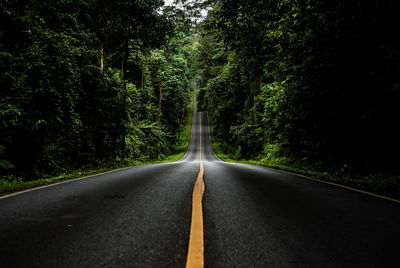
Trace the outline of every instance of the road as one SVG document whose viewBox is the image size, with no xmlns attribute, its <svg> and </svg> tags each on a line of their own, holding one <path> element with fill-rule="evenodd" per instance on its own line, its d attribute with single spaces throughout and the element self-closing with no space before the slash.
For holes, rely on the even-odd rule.
<svg viewBox="0 0 400 268">
<path fill-rule="evenodd" d="M 199 171 L 200 150 L 204 167 L 205 192 L 203 198 L 204 240 L 204 259 L 206 267 L 399 267 L 400 207 L 398 203 L 259 166 L 223 162 L 216 158 L 211 148 L 206 112 L 197 112 L 195 107 L 194 112 L 191 142 L 187 154 L 179 162 L 138 166 L 52 186 L 0 199 L 0 267 L 185 267 L 190 231 L 193 188 Z"/>
</svg>

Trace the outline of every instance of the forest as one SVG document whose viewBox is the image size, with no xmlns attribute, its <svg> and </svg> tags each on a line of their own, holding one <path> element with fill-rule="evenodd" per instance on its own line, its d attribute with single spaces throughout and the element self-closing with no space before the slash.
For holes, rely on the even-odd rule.
<svg viewBox="0 0 400 268">
<path fill-rule="evenodd" d="M 191 23 L 180 10 L 169 7 L 162 9 L 164 2 L 160 0 L 132 1 L 82 0 L 44 1 L 17 0 L 1 2 L 0 43 L 0 134 L 0 170 L 3 182 L 18 180 L 31 180 L 59 175 L 77 170 L 104 167 L 117 167 L 163 159 L 181 149 L 180 133 L 187 119 L 189 98 L 192 87 L 188 58 L 191 45 Z"/>
<path fill-rule="evenodd" d="M 400 93 L 400 47 L 398 42 L 400 19 L 394 1 L 248 1 L 219 0 L 214 2 L 206 20 L 199 25 L 200 40 L 197 45 L 196 67 L 200 76 L 200 87 L 199 98 L 202 108 L 207 110 L 212 123 L 215 149 L 226 154 L 228 159 L 253 159 L 268 165 L 284 166 L 300 171 L 313 170 L 327 176 L 326 172 L 342 177 L 365 178 L 385 193 L 400 190 L 398 155 L 400 147 L 398 122 Z M 355 181 L 351 184 L 359 187 L 361 182 Z"/>
<path fill-rule="evenodd" d="M 400 191 L 398 152 L 400 148 L 398 123 L 400 92 L 400 47 L 398 42 L 400 19 L 395 1 L 343 1 L 235 0 L 175 1 L 176 6 L 165 6 L 162 0 L 121 1 L 91 0 L 39 1 L 15 0 L 2 2 L 0 30 L 0 134 L 0 167 L 3 180 L 31 179 L 94 166 L 120 165 L 161 159 L 175 152 L 180 143 L 179 134 L 187 121 L 188 106 L 193 79 L 199 84 L 198 101 L 200 109 L 207 111 L 211 125 L 214 149 L 220 155 L 232 160 L 253 160 L 265 165 L 284 167 L 301 172 L 360 179 L 349 183 L 356 186 L 378 188 L 378 192 L 389 194 Z M 201 18 L 206 9 L 207 15 Z"/>
</svg>

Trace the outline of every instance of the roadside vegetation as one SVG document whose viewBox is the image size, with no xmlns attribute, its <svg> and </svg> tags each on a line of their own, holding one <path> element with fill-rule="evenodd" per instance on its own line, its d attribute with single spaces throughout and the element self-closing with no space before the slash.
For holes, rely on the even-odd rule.
<svg viewBox="0 0 400 268">
<path fill-rule="evenodd" d="M 0 179 L 0 195 L 31 188 L 46 185 L 60 182 L 83 177 L 97 174 L 123 168 L 138 165 L 173 162 L 182 158 L 187 151 L 190 141 L 193 112 L 193 90 L 192 92 L 190 101 L 187 106 L 188 112 L 182 123 L 183 127 L 179 134 L 179 138 L 172 150 L 173 154 L 164 157 L 154 161 L 143 162 L 133 159 L 129 162 L 121 163 L 117 162 L 107 167 L 93 167 L 90 169 L 83 169 L 61 174 L 57 176 L 51 176 L 34 180 L 25 180 L 22 178 L 5 179 L 5 178 Z"/>
<path fill-rule="evenodd" d="M 394 197 L 400 198 L 400 168 L 397 155 L 400 149 L 398 121 L 398 102 L 400 98 L 400 52 L 398 39 L 399 28 L 394 26 L 400 23 L 394 2 L 382 1 L 251 1 L 215 0 L 206 20 L 199 25 L 198 36 L 193 62 L 196 68 L 199 84 L 198 100 L 202 109 L 207 110 L 213 125 L 214 146 L 220 157 L 227 160 L 244 161 L 285 169 Z"/>
<path fill-rule="evenodd" d="M 0 162 L 0 192 L 15 190 L 88 175 L 126 166 L 175 160 L 184 154 L 190 136 L 189 105 L 193 77 L 188 56 L 192 48 L 192 22 L 182 9 L 163 7 L 163 1 L 156 0 L 142 1 L 73 1 L 7 1 L 0 4 Z"/>
<path fill-rule="evenodd" d="M 290 172 L 333 183 L 361 190 L 395 199 L 400 200 L 400 176 L 390 175 L 392 174 L 378 173 L 365 175 L 355 174 L 351 174 L 335 168 L 323 170 L 317 170 L 313 165 L 306 166 L 300 163 L 285 161 L 281 161 L 274 159 L 269 160 L 260 158 L 250 159 L 232 159 L 233 156 L 225 153 L 222 148 L 221 143 L 215 141 L 212 143 L 214 152 L 221 160 L 229 162 L 248 164 L 258 165 Z"/>
<path fill-rule="evenodd" d="M 132 1 L 84 0 L 54 1 L 15 1 L 0 2 L 0 191 L 14 190 L 23 185 L 36 185 L 68 179 L 135 164 L 177 160 L 184 155 L 190 138 L 190 94 L 193 78 L 198 82 L 199 89 L 197 98 L 200 110 L 207 110 L 213 130 L 214 148 L 221 158 L 232 161 L 245 161 L 301 173 L 400 199 L 400 167 L 398 160 L 400 130 L 397 126 L 400 95 L 400 48 L 398 40 L 400 20 L 394 1 L 292 1 L 176 0 L 174 6 L 164 6 L 161 0 Z M 209 15 L 203 20 L 199 18 L 206 7 Z"/>
<path fill-rule="evenodd" d="M 173 153 L 172 155 L 168 155 L 165 159 L 161 161 L 162 163 L 167 162 L 171 162 L 180 160 L 186 153 L 188 149 L 190 142 L 191 138 L 191 134 L 193 115 L 194 95 L 194 91 L 192 91 L 191 94 L 191 98 L 187 108 L 188 112 L 184 122 L 183 123 L 183 127 L 182 131 L 178 132 L 178 140 L 173 149 Z"/>
</svg>

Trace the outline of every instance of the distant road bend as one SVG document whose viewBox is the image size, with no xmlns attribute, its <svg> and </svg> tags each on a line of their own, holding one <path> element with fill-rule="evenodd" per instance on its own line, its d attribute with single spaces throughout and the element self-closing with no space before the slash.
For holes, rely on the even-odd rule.
<svg viewBox="0 0 400 268">
<path fill-rule="evenodd" d="M 0 267 L 184 267 L 186 263 L 191 225 L 193 189 L 200 170 L 200 154 L 204 169 L 205 190 L 202 203 L 202 213 L 204 237 L 204 264 L 208 267 L 400 267 L 399 255 L 400 251 L 400 207 L 398 203 L 259 166 L 222 162 L 214 154 L 210 144 L 207 114 L 194 108 L 191 142 L 187 154 L 179 161 L 172 163 L 137 166 L 108 173 L 39 189 L 0 199 Z"/>
</svg>

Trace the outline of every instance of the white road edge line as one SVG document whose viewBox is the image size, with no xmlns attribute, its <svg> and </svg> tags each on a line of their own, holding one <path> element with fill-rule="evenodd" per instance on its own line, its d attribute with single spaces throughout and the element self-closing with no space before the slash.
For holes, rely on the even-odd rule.
<svg viewBox="0 0 400 268">
<path fill-rule="evenodd" d="M 279 169 L 253 164 L 238 163 L 238 164 L 251 165 L 264 168 L 270 169 L 278 172 L 285 173 L 298 177 L 322 183 L 327 184 L 338 187 L 357 192 L 372 196 L 390 201 L 398 203 L 400 203 L 400 200 L 399 200 L 381 195 L 362 190 L 343 185 L 327 181 L 320 179 L 309 177 L 308 176 L 295 173 Z M 231 162 L 234 163 L 236 162 Z"/>
<path fill-rule="evenodd" d="M 50 187 L 66 183 L 80 180 L 89 178 L 106 174 L 131 168 L 136 166 L 131 166 L 129 167 L 121 168 L 100 173 L 90 175 L 78 178 L 63 181 L 35 187 L 24 190 L 11 193 L 10 194 L 0 195 L 0 200 L 19 195 L 25 193 Z M 190 139 L 188 149 L 185 154 L 182 158 L 176 161 L 176 162 L 181 161 L 185 158 L 189 150 L 191 143 L 192 136 L 190 135 Z M 191 134 L 192 134 L 193 125 L 192 123 L 191 130 Z"/>
<path fill-rule="evenodd" d="M 254 164 L 246 164 L 248 165 L 253 165 L 259 167 L 261 167 L 285 173 L 311 180 L 331 185 L 349 190 L 355 191 L 361 193 L 379 198 L 398 203 L 400 203 L 400 200 L 399 200 L 381 195 L 372 193 L 367 191 L 365 191 L 347 186 L 319 179 L 314 178 L 299 174 L 279 169 Z M 218 157 L 214 151 L 212 146 L 211 146 L 213 152 L 217 159 L 224 162 L 229 163 L 234 163 L 243 164 L 247 165 L 244 163 L 234 162 L 228 162 L 223 160 Z M 208 123 L 209 134 L 210 142 L 211 140 L 211 134 L 209 125 Z M 208 113 L 207 116 L 208 118 Z"/>
<path fill-rule="evenodd" d="M 218 157 L 214 150 L 212 145 L 211 134 L 209 120 L 208 113 L 207 111 L 207 116 L 208 130 L 209 134 L 208 132 L 209 139 L 211 146 L 212 151 L 215 157 L 219 160 L 224 162 L 226 161 L 224 161 Z"/>
<path fill-rule="evenodd" d="M 132 166 L 128 167 L 111 170 L 106 172 L 98 173 L 82 177 L 68 180 L 63 181 L 35 187 L 20 191 L 0 196 L 0 200 L 19 195 L 25 193 L 42 189 L 54 186 L 71 182 L 77 181 L 94 177 L 119 171 L 132 168 L 137 166 Z"/>
<path fill-rule="evenodd" d="M 327 181 L 320 179 L 309 177 L 304 175 L 298 174 L 291 172 L 283 170 L 272 168 L 267 167 L 267 168 L 286 173 L 296 176 L 311 180 L 327 184 L 353 191 L 359 192 L 364 194 L 369 195 L 380 198 L 398 203 L 400 203 L 400 200 L 399 200 L 381 195 L 358 189 L 343 185 Z"/>
</svg>

